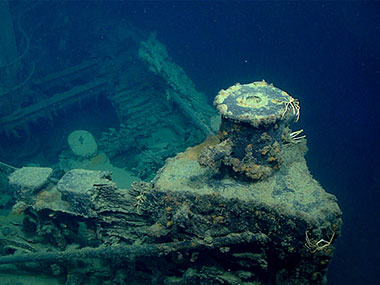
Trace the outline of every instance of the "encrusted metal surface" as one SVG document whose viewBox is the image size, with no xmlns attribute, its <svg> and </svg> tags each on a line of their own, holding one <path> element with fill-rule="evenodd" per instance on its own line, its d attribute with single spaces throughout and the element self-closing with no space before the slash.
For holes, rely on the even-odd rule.
<svg viewBox="0 0 380 285">
<path fill-rule="evenodd" d="M 215 98 L 214 104 L 223 117 L 243 122 L 247 122 L 256 125 L 269 121 L 272 122 L 283 118 L 283 116 L 286 111 L 286 104 L 292 100 L 292 98 L 287 92 L 283 91 L 264 81 L 260 81 L 247 84 L 242 84 L 238 83 L 225 90 L 221 90 Z"/>
</svg>

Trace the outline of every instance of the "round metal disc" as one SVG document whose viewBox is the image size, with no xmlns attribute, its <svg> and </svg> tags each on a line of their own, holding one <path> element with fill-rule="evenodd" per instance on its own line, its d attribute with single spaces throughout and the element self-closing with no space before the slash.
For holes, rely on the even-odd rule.
<svg viewBox="0 0 380 285">
<path fill-rule="evenodd" d="M 271 84 L 268 84 L 264 81 L 260 81 L 247 84 L 242 84 L 238 83 L 225 90 L 221 90 L 216 97 L 214 103 L 216 107 L 223 117 L 239 121 L 251 123 L 256 126 L 262 123 L 269 123 L 282 118 L 286 109 L 287 104 L 293 99 L 287 92 L 275 87 Z"/>
</svg>

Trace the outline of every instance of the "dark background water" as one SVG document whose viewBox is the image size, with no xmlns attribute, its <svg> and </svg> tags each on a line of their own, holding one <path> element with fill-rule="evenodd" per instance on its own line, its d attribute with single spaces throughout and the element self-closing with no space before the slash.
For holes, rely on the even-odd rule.
<svg viewBox="0 0 380 285">
<path fill-rule="evenodd" d="M 342 237 L 336 241 L 336 253 L 330 268 L 328 278 L 330 284 L 379 284 L 378 272 L 380 255 L 378 239 L 380 229 L 379 216 L 380 171 L 379 158 L 380 62 L 380 2 L 210 2 L 163 2 L 159 1 L 143 2 L 69 2 L 61 6 L 63 12 L 69 14 L 73 25 L 72 36 L 78 38 L 88 23 L 113 18 L 125 19 L 145 31 L 157 31 L 158 39 L 167 45 L 169 54 L 188 74 L 195 81 L 197 89 L 209 95 L 210 104 L 218 91 L 238 82 L 245 83 L 263 79 L 286 91 L 299 100 L 301 105 L 301 119 L 296 129 L 304 129 L 308 139 L 309 150 L 307 157 L 309 167 L 313 175 L 327 191 L 337 196 L 343 213 L 344 224 Z M 49 13 L 50 2 L 39 13 Z M 80 56 L 73 50 L 70 57 Z"/>
</svg>

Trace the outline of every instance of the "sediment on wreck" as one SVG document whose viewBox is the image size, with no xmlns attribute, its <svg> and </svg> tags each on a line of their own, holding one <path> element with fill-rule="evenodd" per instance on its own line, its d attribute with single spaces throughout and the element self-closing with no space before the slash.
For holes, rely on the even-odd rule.
<svg viewBox="0 0 380 285">
<path fill-rule="evenodd" d="M 304 137 L 297 138 L 290 129 L 290 123 L 299 120 L 299 106 L 297 101 L 275 89 L 282 96 L 275 107 L 277 113 L 261 125 L 248 122 L 246 116 L 241 117 L 242 121 L 222 113 L 222 126 L 218 136 L 210 137 L 202 144 L 188 149 L 167 160 L 151 182 L 134 182 L 129 189 L 118 189 L 107 171 L 70 170 L 57 182 L 50 180 L 48 169 L 39 167 L 15 170 L 10 176 L 11 187 L 18 195 L 18 202 L 12 212 L 22 221 L 1 226 L 0 236 L 1 250 L 0 264 L 6 265 L 13 264 L 33 274 L 42 270 L 70 284 L 84 284 L 104 282 L 125 284 L 326 284 L 326 273 L 334 251 L 334 242 L 341 235 L 342 215 L 335 196 L 326 192 L 310 174 L 304 157 L 306 152 L 306 141 Z M 270 86 L 263 82 L 239 89 L 247 101 L 234 101 L 250 109 L 274 89 Z M 269 172 L 259 177 L 246 170 L 254 164 L 271 168 Z M 262 154 L 262 149 L 277 143 L 279 148 Z M 39 178 L 32 186 L 31 181 L 24 179 L 30 173 Z M 267 160 L 274 154 L 279 155 L 276 163 Z M 267 131 L 270 139 L 260 140 Z M 242 149 L 242 157 L 235 156 Z M 258 89 L 261 95 L 254 94 Z"/>
</svg>

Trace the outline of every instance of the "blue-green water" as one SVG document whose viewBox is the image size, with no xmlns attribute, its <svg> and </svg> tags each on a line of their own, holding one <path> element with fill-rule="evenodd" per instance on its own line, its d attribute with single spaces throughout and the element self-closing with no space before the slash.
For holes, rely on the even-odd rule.
<svg viewBox="0 0 380 285">
<path fill-rule="evenodd" d="M 342 237 L 336 242 L 336 252 L 328 273 L 329 284 L 379 284 L 378 272 L 380 252 L 378 245 L 379 227 L 380 177 L 379 150 L 380 70 L 380 3 L 375 1 L 333 2 L 258 2 L 243 1 L 235 2 L 192 1 L 108 2 L 101 1 L 91 2 L 78 1 L 34 2 L 14 1 L 9 3 L 11 15 L 21 15 L 20 10 L 29 11 L 23 19 L 27 22 L 24 29 L 31 39 L 31 49 L 38 63 L 34 76 L 44 76 L 52 72 L 77 64 L 90 55 L 95 45 L 108 48 L 112 54 L 113 47 L 106 44 L 107 34 L 115 31 L 120 23 L 128 22 L 145 33 L 156 31 L 158 39 L 166 45 L 168 53 L 178 65 L 182 67 L 194 82 L 197 89 L 206 94 L 210 104 L 219 90 L 239 82 L 244 83 L 265 79 L 299 99 L 301 107 L 301 118 L 298 126 L 306 131 L 309 150 L 307 157 L 309 167 L 313 175 L 327 191 L 336 195 L 343 213 L 344 224 Z M 104 101 L 103 108 L 77 111 L 70 109 L 67 117 L 56 119 L 54 128 L 42 126 L 35 127 L 36 134 L 45 138 L 46 145 L 35 142 L 36 138 L 24 137 L 23 141 L 29 141 L 34 153 L 28 156 L 23 144 L 16 140 L 24 148 L 23 158 L 10 156 L 3 148 L 0 160 L 18 166 L 31 162 L 47 165 L 56 163 L 61 150 L 58 146 L 71 131 L 86 126 L 96 137 L 109 126 L 115 127 L 116 117 L 111 105 Z M 2 135 L 1 144 L 4 149 L 14 143 L 14 139 Z M 102 114 L 99 120 L 94 114 Z"/>
</svg>

